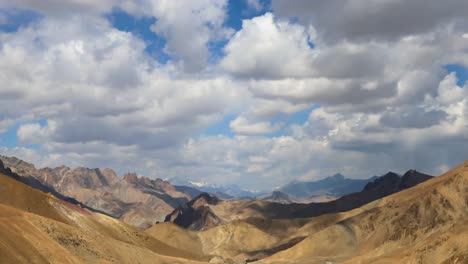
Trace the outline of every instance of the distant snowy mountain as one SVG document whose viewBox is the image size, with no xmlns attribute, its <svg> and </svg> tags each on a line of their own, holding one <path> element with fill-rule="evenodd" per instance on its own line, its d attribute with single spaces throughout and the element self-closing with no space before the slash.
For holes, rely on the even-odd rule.
<svg viewBox="0 0 468 264">
<path fill-rule="evenodd" d="M 202 192 L 206 192 L 215 195 L 219 198 L 224 199 L 247 198 L 254 198 L 264 193 L 257 191 L 247 190 L 240 187 L 234 184 L 223 186 L 208 183 L 203 181 L 198 182 L 179 178 L 171 178 L 167 180 L 172 184 L 178 186 L 179 188 L 188 187 L 196 189 Z"/>
</svg>

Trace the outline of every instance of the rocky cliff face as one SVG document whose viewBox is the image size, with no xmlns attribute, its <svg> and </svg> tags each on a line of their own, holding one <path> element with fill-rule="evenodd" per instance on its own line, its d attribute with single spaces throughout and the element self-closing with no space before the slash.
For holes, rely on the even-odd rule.
<svg viewBox="0 0 468 264">
<path fill-rule="evenodd" d="M 33 165 L 16 158 L 6 157 L 1 156 L 0 158 L 6 166 L 23 178 L 33 179 L 59 193 L 77 200 L 92 208 L 102 211 L 129 224 L 143 228 L 147 228 L 157 222 L 163 221 L 166 215 L 179 206 L 189 201 L 193 198 L 189 193 L 177 189 L 169 183 L 160 179 L 155 180 L 129 173 L 120 179 L 112 169 L 92 169 L 81 167 L 72 169 L 64 166 L 53 168 L 38 169 Z"/>
</svg>

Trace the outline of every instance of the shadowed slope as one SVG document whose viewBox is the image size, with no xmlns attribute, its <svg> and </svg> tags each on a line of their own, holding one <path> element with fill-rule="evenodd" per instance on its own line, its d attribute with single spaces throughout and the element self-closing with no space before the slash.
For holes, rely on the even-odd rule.
<svg viewBox="0 0 468 264">
<path fill-rule="evenodd" d="M 179 207 L 166 217 L 165 221 L 171 221 L 182 227 L 194 230 L 205 230 L 217 225 L 239 219 L 245 219 L 254 217 L 266 219 L 284 219 L 305 218 L 318 216 L 326 214 L 348 211 L 354 209 L 381 198 L 418 184 L 432 178 L 432 176 L 427 175 L 414 171 L 409 171 L 402 177 L 395 173 L 391 172 L 367 184 L 361 192 L 353 193 L 332 201 L 319 203 L 301 204 L 294 203 L 290 204 L 278 203 L 261 200 L 248 200 L 226 201 L 218 200 L 211 202 L 202 202 L 201 197 L 211 197 L 209 194 L 205 194 L 196 198 L 187 204 Z"/>
</svg>

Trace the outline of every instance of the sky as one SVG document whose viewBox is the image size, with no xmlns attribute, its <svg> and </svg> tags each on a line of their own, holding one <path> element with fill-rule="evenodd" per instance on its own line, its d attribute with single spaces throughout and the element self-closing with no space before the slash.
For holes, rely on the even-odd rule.
<svg viewBox="0 0 468 264">
<path fill-rule="evenodd" d="M 295 0 L 196 0 L 99 0 L 0 0 L 0 154 L 19 157 L 40 167 L 68 166 L 111 167 L 119 173 L 132 172 L 154 178 L 175 178 L 219 184 L 236 184 L 246 188 L 263 190 L 282 185 L 293 180 L 317 180 L 339 172 L 351 178 L 366 178 L 390 171 L 403 172 L 411 168 L 437 175 L 468 158 L 468 2 L 464 0 Z"/>
</svg>

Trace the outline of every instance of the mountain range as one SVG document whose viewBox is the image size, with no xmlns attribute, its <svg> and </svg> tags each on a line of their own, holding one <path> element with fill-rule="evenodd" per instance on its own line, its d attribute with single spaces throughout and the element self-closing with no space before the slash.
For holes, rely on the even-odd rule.
<svg viewBox="0 0 468 264">
<path fill-rule="evenodd" d="M 221 186 L 213 184 L 210 184 L 206 182 L 196 182 L 183 179 L 179 178 L 172 178 L 167 181 L 180 188 L 184 188 L 188 187 L 201 191 L 199 192 L 204 192 L 213 194 L 220 198 L 225 199 L 253 198 L 254 198 L 264 193 L 258 191 L 253 191 L 244 189 L 234 184 L 224 185 L 226 186 Z"/>
<path fill-rule="evenodd" d="M 0 263 L 147 263 L 200 263 L 200 261 L 208 261 L 209 257 L 184 251 L 168 245 L 158 240 L 144 231 L 131 226 L 104 214 L 87 209 L 78 204 L 68 202 L 50 193 L 43 192 L 22 182 L 23 177 L 17 175 L 5 167 L 0 160 Z"/>
<path fill-rule="evenodd" d="M 34 165 L 13 157 L 0 156 L 3 163 L 15 173 L 24 178 L 32 179 L 49 188 L 63 195 L 77 200 L 90 207 L 103 212 L 113 217 L 135 226 L 145 228 L 152 226 L 156 222 L 164 220 L 166 215 L 179 206 L 187 202 L 201 192 L 188 187 L 184 188 L 178 188 L 165 181 L 158 179 L 153 180 L 145 177 L 140 177 L 129 172 L 120 179 L 112 169 L 92 169 L 81 167 L 73 169 L 66 167 L 36 169 Z"/>
<path fill-rule="evenodd" d="M 248 199 L 231 201 L 227 200 L 221 200 L 207 193 L 203 193 L 190 202 L 179 207 L 166 217 L 165 222 L 170 221 L 184 228 L 195 230 L 205 230 L 217 225 L 230 222 L 234 220 L 243 219 L 254 217 L 265 219 L 281 219 L 304 218 L 317 216 L 332 213 L 342 212 L 354 209 L 373 201 L 414 186 L 430 179 L 434 177 L 412 170 L 408 170 L 402 177 L 392 171 L 380 177 L 376 177 L 372 182 L 367 183 L 360 192 L 352 193 L 332 201 L 305 204 L 301 203 L 291 203 L 292 201 L 287 195 L 277 192 L 273 194 L 280 195 L 275 199 L 285 200 L 280 203 L 261 200 Z"/>
<path fill-rule="evenodd" d="M 185 229 L 171 222 L 161 223 L 146 231 L 169 244 L 191 252 L 202 252 L 209 255 L 217 255 L 219 262 L 212 263 L 250 263 L 267 264 L 296 263 L 300 264 L 329 263 L 442 263 L 446 264 L 457 263 L 466 263 L 468 259 L 468 210 L 468 161 L 464 163 L 437 178 L 428 178 L 413 171 L 409 171 L 402 176 L 392 173 L 387 174 L 379 180 L 368 184 L 361 192 L 371 195 L 383 190 L 388 193 L 396 192 L 349 211 L 321 215 L 309 218 L 295 218 L 281 219 L 254 217 L 235 220 L 200 231 Z M 204 203 L 219 205 L 222 201 L 207 201 L 205 196 Z M 413 185 L 417 182 L 425 179 L 421 184 Z"/>
<path fill-rule="evenodd" d="M 317 181 L 294 181 L 286 185 L 279 188 L 278 187 L 278 191 L 297 198 L 307 198 L 323 196 L 340 197 L 352 193 L 356 192 L 361 191 L 366 184 L 375 180 L 378 177 L 376 176 L 366 179 L 351 179 L 347 178 L 341 174 L 338 173 L 334 175 Z"/>
<path fill-rule="evenodd" d="M 410 169 L 402 175 L 390 172 L 367 183 L 360 191 L 345 195 L 333 201 L 303 204 L 291 202 L 287 194 L 277 192 L 275 199 L 286 199 L 285 203 L 271 202 L 259 199 L 244 199 L 224 200 L 207 193 L 200 193 L 192 199 L 179 205 L 165 217 L 165 222 L 151 225 L 148 229 L 134 227 L 98 208 L 94 208 L 79 199 L 60 192 L 52 186 L 71 186 L 60 190 L 78 189 L 101 184 L 101 191 L 110 186 L 119 186 L 122 192 L 128 191 L 152 195 L 161 186 L 186 194 L 161 182 L 129 174 L 115 181 L 108 170 L 99 171 L 81 168 L 71 169 L 64 167 L 38 170 L 18 160 L 1 157 L 0 162 L 0 263 L 210 263 L 302 264 L 317 263 L 466 263 L 468 259 L 468 171 L 468 160 L 437 178 Z M 66 172 L 58 175 L 42 172 L 50 170 L 57 173 L 61 169 Z M 9 162 L 16 165 L 7 169 Z M 50 177 L 60 178 L 58 182 Z"/>
<path fill-rule="evenodd" d="M 339 174 L 316 182 L 305 182 L 290 184 L 281 189 L 289 192 L 289 195 L 278 190 L 270 194 L 262 194 L 258 192 L 245 190 L 235 185 L 219 186 L 203 183 L 196 183 L 185 181 L 187 185 L 177 185 L 161 179 L 153 179 L 139 176 L 133 173 L 128 173 L 120 177 L 111 169 L 87 168 L 83 167 L 71 168 L 64 166 L 53 168 L 44 168 L 38 169 L 32 164 L 14 157 L 0 156 L 0 160 L 15 173 L 27 180 L 33 185 L 37 186 L 41 185 L 42 190 L 49 192 L 55 192 L 80 202 L 84 205 L 107 214 L 137 227 L 146 228 L 157 222 L 161 222 L 176 208 L 185 204 L 203 192 L 212 194 L 223 200 L 243 199 L 260 199 L 271 202 L 290 203 L 304 203 L 328 201 L 336 199 L 337 195 L 351 192 L 366 181 L 348 179 Z M 174 183 L 183 183 L 179 180 L 173 179 Z M 335 183 L 337 187 L 333 187 Z"/>
</svg>

